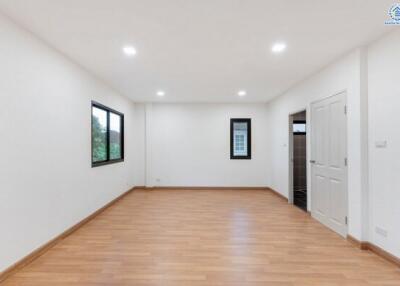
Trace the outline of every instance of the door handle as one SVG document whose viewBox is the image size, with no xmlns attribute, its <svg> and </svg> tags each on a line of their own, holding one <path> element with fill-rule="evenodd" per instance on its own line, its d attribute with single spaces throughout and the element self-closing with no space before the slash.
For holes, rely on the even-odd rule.
<svg viewBox="0 0 400 286">
<path fill-rule="evenodd" d="M 311 165 L 312 164 L 316 163 L 316 160 L 310 160 Z"/>
</svg>

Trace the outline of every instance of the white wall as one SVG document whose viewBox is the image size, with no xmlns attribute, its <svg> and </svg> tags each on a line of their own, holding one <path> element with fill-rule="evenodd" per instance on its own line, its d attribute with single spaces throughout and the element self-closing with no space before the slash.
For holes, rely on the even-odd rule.
<svg viewBox="0 0 400 286">
<path fill-rule="evenodd" d="M 400 130 L 399 126 L 400 96 L 400 30 L 396 31 L 370 46 L 368 52 L 369 124 L 369 167 L 370 213 L 370 241 L 400 258 L 400 183 L 399 179 L 400 169 Z M 375 144 L 380 141 L 387 141 L 387 148 L 377 148 Z M 387 237 L 376 232 L 377 227 L 387 232 Z"/>
<path fill-rule="evenodd" d="M 0 17 L 0 180 L 0 272 L 104 205 L 134 185 L 133 172 L 133 150 L 135 146 L 133 104 L 116 93 L 62 56 L 4 18 Z M 126 155 L 125 162 L 91 169 L 91 100 L 98 101 L 125 114 L 126 142 Z"/>
<path fill-rule="evenodd" d="M 267 153 L 269 134 L 267 127 L 266 104 L 147 104 L 146 108 L 147 128 L 147 167 L 148 171 L 147 185 L 152 186 L 269 186 Z M 230 118 L 252 118 L 252 160 L 230 160 Z"/>
<path fill-rule="evenodd" d="M 361 161 L 361 139 L 360 104 L 362 100 L 360 90 L 360 81 L 361 75 L 360 66 L 363 50 L 357 50 L 334 63 L 291 89 L 281 96 L 268 103 L 268 118 L 270 134 L 269 138 L 270 142 L 269 159 L 271 174 L 270 172 L 271 187 L 288 198 L 289 192 L 289 172 L 288 168 L 289 164 L 289 153 L 288 149 L 289 137 L 289 114 L 305 109 L 307 110 L 307 122 L 310 122 L 310 104 L 318 99 L 322 99 L 335 94 L 344 90 L 347 90 L 348 120 L 348 162 L 349 218 L 349 234 L 361 240 L 362 230 L 361 215 L 362 211 L 361 200 L 361 175 L 360 171 Z M 307 150 L 308 162 L 310 158 L 310 138 L 308 129 L 308 146 Z M 311 191 L 310 178 L 310 166 L 308 163 L 308 190 Z M 310 206 L 310 196 L 308 196 Z"/>
<path fill-rule="evenodd" d="M 134 137 L 134 147 L 132 151 L 134 159 L 134 171 L 133 171 L 135 182 L 135 186 L 146 186 L 146 124 L 146 113 L 144 104 L 135 104 L 134 109 L 134 126 L 132 132 L 133 132 L 132 136 Z"/>
</svg>

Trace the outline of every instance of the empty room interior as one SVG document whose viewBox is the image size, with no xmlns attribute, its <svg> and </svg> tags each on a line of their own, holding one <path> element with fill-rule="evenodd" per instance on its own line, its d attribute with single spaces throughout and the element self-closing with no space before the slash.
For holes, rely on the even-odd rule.
<svg viewBox="0 0 400 286">
<path fill-rule="evenodd" d="M 157 285 L 188 286 L 369 286 L 400 286 L 400 169 L 400 131 L 397 117 L 400 107 L 400 2 L 391 0 L 96 0 L 0 0 L 0 286 L 122 285 L 149 286 Z"/>
</svg>

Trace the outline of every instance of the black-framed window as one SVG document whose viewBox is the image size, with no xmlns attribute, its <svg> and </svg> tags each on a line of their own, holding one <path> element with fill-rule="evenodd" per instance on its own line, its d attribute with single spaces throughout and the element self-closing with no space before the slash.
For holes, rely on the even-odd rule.
<svg viewBox="0 0 400 286">
<path fill-rule="evenodd" d="M 247 118 L 234 118 L 230 120 L 230 155 L 231 159 L 251 159 L 251 119 Z"/>
<path fill-rule="evenodd" d="M 293 134 L 298 135 L 302 135 L 306 134 L 306 121 L 302 120 L 297 120 L 293 121 Z"/>
<path fill-rule="evenodd" d="M 124 115 L 121 113 L 96 102 L 92 101 L 92 107 L 91 111 L 92 119 L 92 127 L 91 131 L 92 145 L 92 167 L 95 167 L 113 163 L 122 162 L 124 159 Z"/>
</svg>

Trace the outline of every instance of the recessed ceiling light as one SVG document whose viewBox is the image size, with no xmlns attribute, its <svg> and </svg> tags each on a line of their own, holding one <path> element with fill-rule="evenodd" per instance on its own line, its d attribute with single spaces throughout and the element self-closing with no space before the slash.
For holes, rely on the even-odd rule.
<svg viewBox="0 0 400 286">
<path fill-rule="evenodd" d="M 137 52 L 135 48 L 132 46 L 124 46 L 123 48 L 123 52 L 126 53 L 124 54 L 130 57 L 135 56 Z"/>
<path fill-rule="evenodd" d="M 157 92 L 157 96 L 161 97 L 165 96 L 165 92 L 161 90 L 160 90 L 158 91 Z"/>
<path fill-rule="evenodd" d="M 247 92 L 245 90 L 241 90 L 238 92 L 238 96 L 243 97 L 247 95 Z"/>
<path fill-rule="evenodd" d="M 285 43 L 279 42 L 280 43 L 275 43 L 272 47 L 272 52 L 276 53 L 280 53 L 284 51 L 286 48 L 287 47 Z"/>
</svg>

